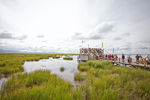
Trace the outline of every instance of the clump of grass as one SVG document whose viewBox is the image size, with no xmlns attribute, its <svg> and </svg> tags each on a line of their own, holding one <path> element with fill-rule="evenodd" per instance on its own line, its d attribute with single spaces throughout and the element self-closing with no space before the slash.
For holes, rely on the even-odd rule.
<svg viewBox="0 0 150 100">
<path fill-rule="evenodd" d="M 77 72 L 74 76 L 74 80 L 77 81 L 81 81 L 85 80 L 86 77 L 87 76 L 82 73 L 80 71 L 78 74 Z"/>
<path fill-rule="evenodd" d="M 5 63 L 4 62 L 0 62 L 0 67 L 4 67 L 5 65 Z"/>
<path fill-rule="evenodd" d="M 30 73 L 28 78 L 26 78 L 25 83 L 27 87 L 31 87 L 35 85 L 39 85 L 43 83 L 44 82 L 48 81 L 49 77 L 50 71 L 44 71 L 44 73 L 41 71 L 37 71 L 33 72 L 31 75 Z"/>
<path fill-rule="evenodd" d="M 83 72 L 88 70 L 89 68 L 89 66 L 85 66 L 81 64 L 78 65 L 78 70 Z"/>
<path fill-rule="evenodd" d="M 106 61 L 89 61 L 84 64 L 85 65 L 97 68 L 104 68 L 105 66 L 105 68 L 110 66 L 107 65 L 110 65 L 110 62 Z"/>
<path fill-rule="evenodd" d="M 73 58 L 71 57 L 63 57 L 64 60 L 73 60 Z"/>
<path fill-rule="evenodd" d="M 66 69 L 63 67 L 64 66 L 60 67 L 60 71 L 62 72 Z"/>
<path fill-rule="evenodd" d="M 59 56 L 54 56 L 51 58 L 55 59 L 59 59 L 61 57 Z"/>
</svg>

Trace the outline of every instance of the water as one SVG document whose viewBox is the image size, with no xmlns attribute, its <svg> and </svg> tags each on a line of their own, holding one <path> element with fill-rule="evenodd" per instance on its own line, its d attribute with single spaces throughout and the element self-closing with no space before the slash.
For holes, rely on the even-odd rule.
<svg viewBox="0 0 150 100">
<path fill-rule="evenodd" d="M 0 92 L 4 89 L 2 87 L 7 80 L 7 78 L 3 77 L 0 79 Z"/>
<path fill-rule="evenodd" d="M 63 58 L 55 59 L 51 58 L 47 59 L 42 59 L 38 61 L 26 61 L 23 66 L 24 68 L 24 72 L 28 72 L 26 73 L 32 72 L 38 70 L 42 70 L 40 69 L 44 70 L 46 69 L 52 71 L 50 72 L 56 74 L 60 77 L 65 80 L 70 82 L 74 84 L 75 83 L 74 78 L 74 74 L 78 72 L 77 65 L 78 67 L 77 56 L 73 56 L 73 60 L 63 60 Z M 62 72 L 60 71 L 60 67 L 64 67 L 66 69 Z"/>
<path fill-rule="evenodd" d="M 24 72 L 31 73 L 29 72 L 33 72 L 37 70 L 50 70 L 52 74 L 53 73 L 57 75 L 63 79 L 70 82 L 75 86 L 76 84 L 74 80 L 74 74 L 78 72 L 77 65 L 78 67 L 77 56 L 72 56 L 73 58 L 73 60 L 63 60 L 63 55 L 61 58 L 57 59 L 50 58 L 48 59 L 42 59 L 38 61 L 25 61 L 25 62 L 23 66 L 24 68 Z M 4 77 L 0 79 L 0 91 L 2 91 L 2 86 L 7 80 L 7 78 L 4 78 Z M 60 67 L 64 67 L 65 69 L 62 73 L 60 70 Z"/>
</svg>

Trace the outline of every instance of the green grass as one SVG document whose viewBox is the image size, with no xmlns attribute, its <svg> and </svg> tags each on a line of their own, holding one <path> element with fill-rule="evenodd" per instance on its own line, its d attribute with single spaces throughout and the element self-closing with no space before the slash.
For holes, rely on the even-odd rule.
<svg viewBox="0 0 150 100">
<path fill-rule="evenodd" d="M 55 56 L 55 55 L 51 57 L 54 59 L 59 59 L 61 57 L 59 56 Z"/>
<path fill-rule="evenodd" d="M 63 57 L 64 60 L 73 60 L 73 58 L 71 57 Z"/>
<path fill-rule="evenodd" d="M 91 67 L 87 66 L 84 66 L 86 65 L 79 64 L 78 66 L 78 70 L 82 72 L 87 71 L 89 71 L 87 70 Z"/>
<path fill-rule="evenodd" d="M 54 74 L 50 74 L 50 71 L 37 71 L 29 74 L 25 73 L 19 73 L 10 77 L 10 78 L 6 83 L 4 86 L 3 94 L 0 99 L 5 100 L 82 100 L 82 94 L 81 90 L 77 90 L 78 92 L 75 91 L 72 86 L 69 82 L 65 82 L 65 81 L 59 78 L 55 75 Z"/>
<path fill-rule="evenodd" d="M 74 80 L 77 81 L 81 81 L 85 80 L 86 76 L 84 73 L 78 72 L 80 73 L 76 73 L 74 76 Z"/>
<path fill-rule="evenodd" d="M 82 71 L 86 69 L 87 75 L 85 76 L 86 84 L 84 84 L 84 90 L 87 96 L 86 100 L 138 100 L 149 100 L 150 98 L 150 72 L 146 70 L 135 68 L 130 68 L 118 66 L 115 66 L 106 61 L 89 61 L 78 65 L 79 70 Z M 74 76 L 76 77 L 79 78 L 81 77 L 81 72 L 80 72 Z M 86 67 L 88 68 L 85 68 Z"/>
</svg>

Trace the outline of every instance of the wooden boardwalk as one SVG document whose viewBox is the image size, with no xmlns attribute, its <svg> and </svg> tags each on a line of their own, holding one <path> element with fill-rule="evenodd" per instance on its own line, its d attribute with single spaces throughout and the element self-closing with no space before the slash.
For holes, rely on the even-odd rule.
<svg viewBox="0 0 150 100">
<path fill-rule="evenodd" d="M 114 64 L 119 65 L 128 66 L 137 67 L 145 69 L 150 70 L 150 65 L 138 64 L 134 62 L 137 60 L 133 59 L 129 60 L 133 63 L 129 63 L 128 60 L 129 59 L 124 59 L 124 63 L 123 60 L 120 58 L 115 61 L 114 58 L 110 58 L 106 57 L 106 59 L 104 55 L 104 50 L 100 48 L 81 48 L 80 50 L 80 54 L 78 58 L 78 61 L 81 62 L 85 62 L 89 60 L 106 60 Z"/>
<path fill-rule="evenodd" d="M 116 62 L 112 60 L 106 60 L 114 64 L 120 65 L 121 64 L 125 66 L 130 66 L 142 68 L 149 70 L 150 70 L 150 65 L 146 65 L 146 66 L 143 64 L 138 64 L 134 62 L 130 63 L 126 62 L 122 62 L 121 60 L 121 62 L 117 61 Z"/>
</svg>

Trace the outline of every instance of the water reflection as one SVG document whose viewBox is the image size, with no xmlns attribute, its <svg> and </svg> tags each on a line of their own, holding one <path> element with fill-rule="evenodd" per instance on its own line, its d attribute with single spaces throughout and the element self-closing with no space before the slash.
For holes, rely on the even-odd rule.
<svg viewBox="0 0 150 100">
<path fill-rule="evenodd" d="M 2 88 L 5 83 L 7 80 L 7 78 L 3 77 L 0 79 L 0 92 L 2 93 L 3 88 Z"/>
<path fill-rule="evenodd" d="M 43 70 L 47 70 L 45 69 L 51 70 L 51 73 L 55 73 L 56 74 L 60 77 L 67 81 L 69 81 L 73 83 L 73 84 L 75 83 L 74 78 L 74 74 L 78 72 L 77 65 L 78 67 L 77 56 L 73 56 L 73 60 L 63 60 L 63 58 L 55 59 L 51 58 L 47 59 L 42 59 L 39 61 L 26 61 L 23 66 L 24 67 L 24 71 L 27 72 L 33 72 L 33 71 L 42 69 Z M 60 68 L 63 66 L 65 70 L 62 72 L 61 73 Z"/>
</svg>

